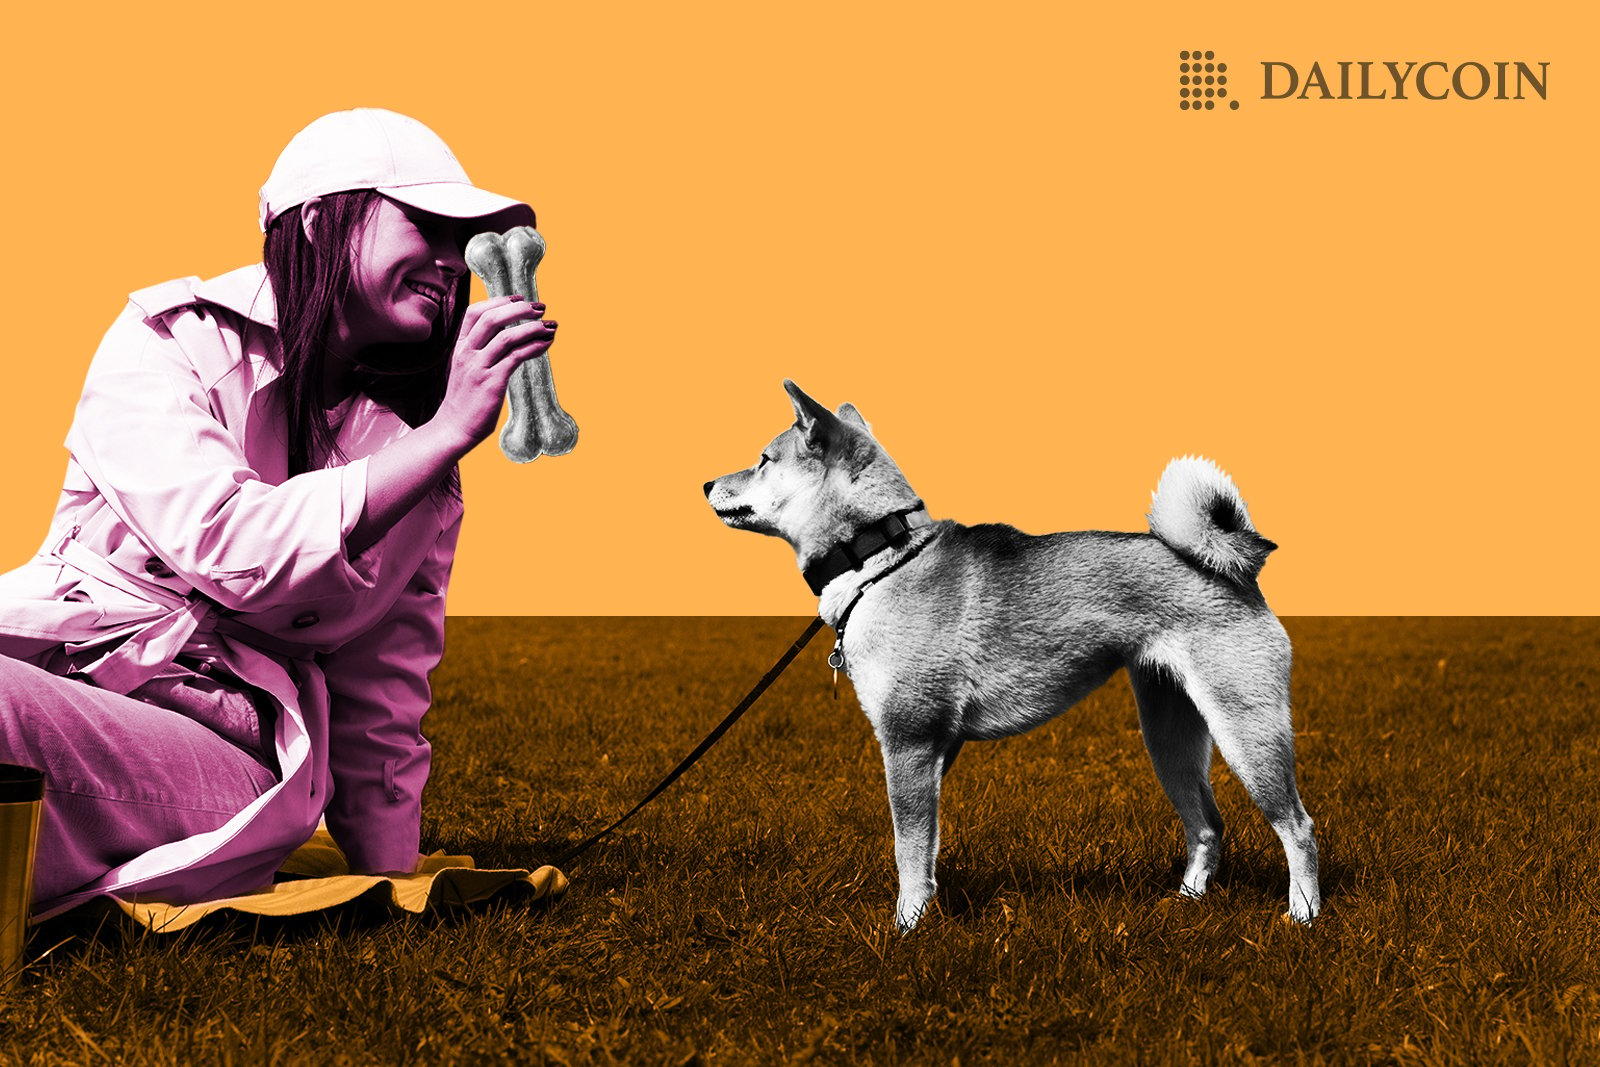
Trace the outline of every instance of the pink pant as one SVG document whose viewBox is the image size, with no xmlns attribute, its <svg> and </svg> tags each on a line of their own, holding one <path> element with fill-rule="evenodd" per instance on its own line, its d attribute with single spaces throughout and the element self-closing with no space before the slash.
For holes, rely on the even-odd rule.
<svg viewBox="0 0 1600 1067">
<path fill-rule="evenodd" d="M 46 790 L 35 870 L 34 899 L 36 906 L 68 893 L 150 848 L 219 827 L 275 783 L 275 774 L 246 752 L 185 715 L 49 673 L 31 665 L 0 656 L 0 762 L 32 766 L 46 772 Z"/>
</svg>

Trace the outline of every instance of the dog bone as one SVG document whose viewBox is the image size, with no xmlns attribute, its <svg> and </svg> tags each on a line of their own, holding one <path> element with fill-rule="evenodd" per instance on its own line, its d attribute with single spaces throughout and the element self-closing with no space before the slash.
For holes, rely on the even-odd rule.
<svg viewBox="0 0 1600 1067">
<path fill-rule="evenodd" d="M 528 463 L 545 454 L 557 456 L 573 451 L 579 430 L 571 416 L 561 407 L 556 394 L 548 353 L 541 357 L 529 360 L 513 370 L 506 394 L 511 412 L 498 440 L 503 453 L 514 462 Z M 518 292 L 531 302 L 538 302 L 536 271 L 546 248 L 542 237 L 533 227 L 521 226 L 502 234 L 480 233 L 467 242 L 465 260 L 470 269 L 482 279 L 491 298 Z"/>
</svg>

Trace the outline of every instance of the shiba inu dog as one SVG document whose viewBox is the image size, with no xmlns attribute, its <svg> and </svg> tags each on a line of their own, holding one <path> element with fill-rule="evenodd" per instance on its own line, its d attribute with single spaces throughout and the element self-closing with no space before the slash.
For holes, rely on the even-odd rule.
<svg viewBox="0 0 1600 1067">
<path fill-rule="evenodd" d="M 1201 896 L 1218 865 L 1223 829 L 1209 778 L 1213 741 L 1282 840 L 1289 871 L 1289 918 L 1308 924 L 1320 910 L 1317 842 L 1296 786 L 1290 706 L 1290 642 L 1257 585 L 1257 575 L 1274 544 L 1256 533 L 1236 487 L 1216 465 L 1197 457 L 1174 460 L 1161 476 L 1149 513 L 1150 533 L 1073 532 L 1031 537 L 1009 526 L 933 521 L 902 473 L 850 403 L 833 413 L 786 380 L 796 421 L 765 448 L 755 466 L 704 483 L 706 496 L 723 523 L 788 541 L 838 641 L 829 663 L 847 672 L 882 749 L 889 795 L 900 889 L 896 913 L 900 932 L 910 932 L 934 895 L 941 781 L 966 741 L 1014 736 L 1064 712 L 1125 666 L 1133 684 L 1143 736 L 1157 776 L 1182 821 L 1188 853 L 1180 892 Z"/>
</svg>

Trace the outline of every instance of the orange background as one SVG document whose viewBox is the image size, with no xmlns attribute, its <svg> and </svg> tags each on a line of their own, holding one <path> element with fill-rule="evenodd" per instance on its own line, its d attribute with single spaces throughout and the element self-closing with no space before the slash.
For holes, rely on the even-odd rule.
<svg viewBox="0 0 1600 1067">
<path fill-rule="evenodd" d="M 805 614 L 815 609 L 784 545 L 720 527 L 702 498 L 701 482 L 749 463 L 791 417 L 779 380 L 791 376 L 821 400 L 857 402 L 937 516 L 1051 529 L 1137 529 L 1165 460 L 1199 451 L 1234 474 L 1263 533 L 1280 543 L 1262 582 L 1280 614 L 1590 614 L 1600 605 L 1594 475 L 1597 50 L 1592 4 L 1127 5 L 741 4 L 500 5 L 388 4 L 357 14 L 335 4 L 161 5 L 161 13 L 34 4 L 8 16 L 4 94 L 7 386 L 0 394 L 8 519 L 0 533 L 0 565 L 20 563 L 41 541 L 66 459 L 61 443 L 89 357 L 129 291 L 182 274 L 214 275 L 259 257 L 254 194 L 286 139 L 318 113 L 356 105 L 386 106 L 420 117 L 448 141 L 479 184 L 531 200 L 550 245 L 540 290 L 564 328 L 553 355 L 563 400 L 583 428 L 577 452 L 519 468 L 486 442 L 463 465 L 469 510 L 450 600 L 454 614 Z M 1257 99 L 1265 59 L 1316 60 L 1549 61 L 1549 101 L 1268 102 Z M 1178 51 L 1212 48 L 1232 69 L 1240 111 L 1195 115 L 1177 108 Z"/>
</svg>

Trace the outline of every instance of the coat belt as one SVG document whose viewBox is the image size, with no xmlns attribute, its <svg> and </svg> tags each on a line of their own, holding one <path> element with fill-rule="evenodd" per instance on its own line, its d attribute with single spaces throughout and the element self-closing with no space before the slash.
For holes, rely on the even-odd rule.
<svg viewBox="0 0 1600 1067">
<path fill-rule="evenodd" d="M 196 633 L 216 633 L 236 638 L 253 647 L 285 657 L 306 660 L 315 656 L 315 648 L 289 643 L 223 614 L 219 605 L 195 590 L 184 596 L 168 588 L 143 581 L 121 571 L 68 534 L 51 553 L 66 566 L 148 603 L 158 612 L 149 619 L 111 631 L 74 646 L 74 650 L 89 649 L 116 641 L 115 648 L 76 671 L 107 691 L 125 694 L 144 684 L 173 662 Z"/>
</svg>

